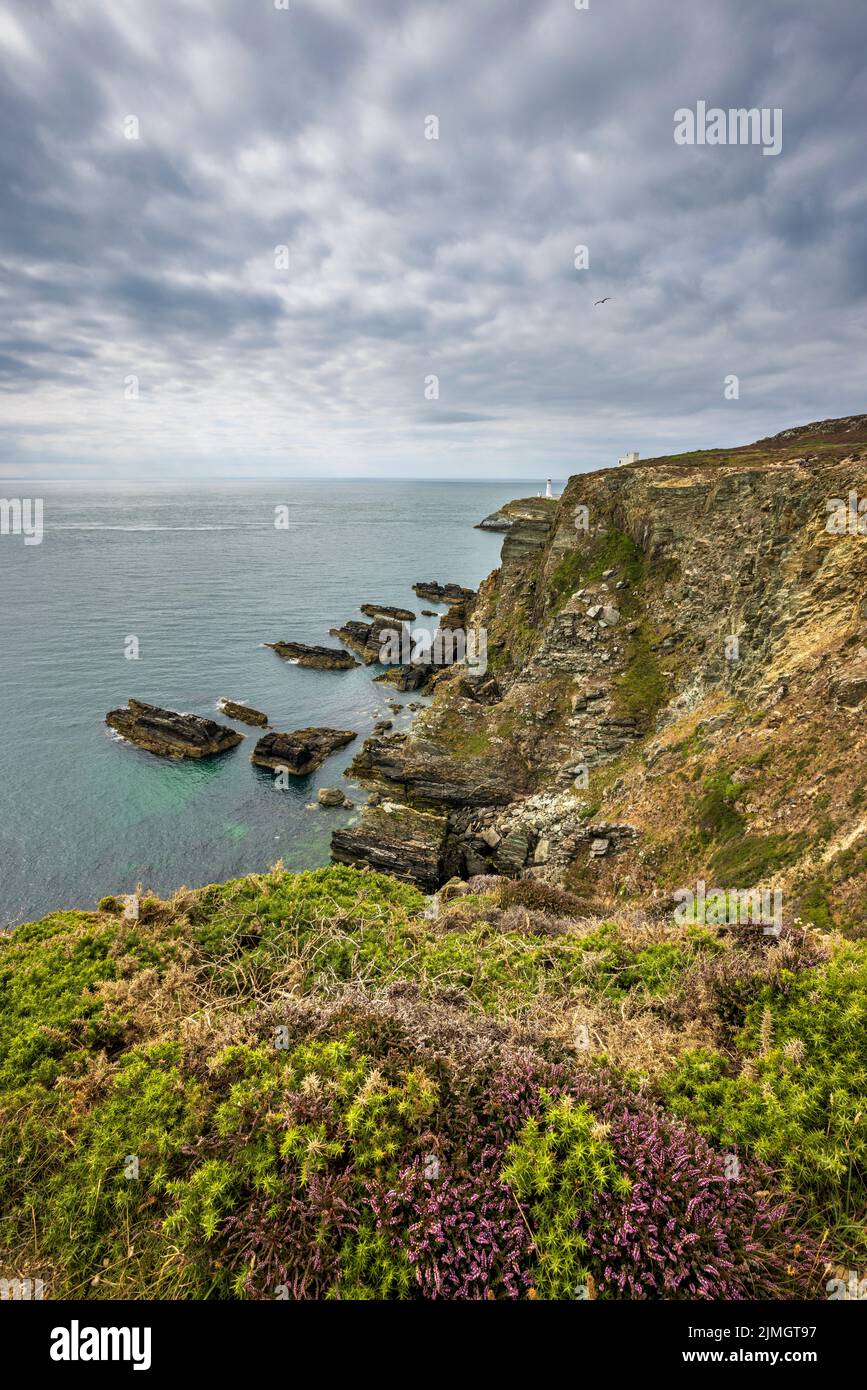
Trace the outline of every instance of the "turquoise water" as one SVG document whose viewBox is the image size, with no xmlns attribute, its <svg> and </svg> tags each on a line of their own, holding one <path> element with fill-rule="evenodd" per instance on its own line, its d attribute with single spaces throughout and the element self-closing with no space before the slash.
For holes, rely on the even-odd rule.
<svg viewBox="0 0 867 1390">
<path fill-rule="evenodd" d="M 279 858 L 295 869 L 328 863 L 330 831 L 358 813 L 307 809 L 319 786 L 335 785 L 376 718 L 395 717 L 395 728 L 408 727 L 410 712 L 392 716 L 384 701 L 416 699 L 370 681 L 377 668 L 322 673 L 288 665 L 260 644 L 278 639 L 333 644 L 327 628 L 355 617 L 366 600 L 429 609 L 411 593 L 414 580 L 433 579 L 475 586 L 498 562 L 501 537 L 473 529 L 475 522 L 510 498 L 537 492 L 539 483 L 344 481 L 111 488 L 98 490 L 44 484 L 44 541 L 26 546 L 20 536 L 0 536 L 0 675 L 2 814 L 0 920 L 6 926 L 60 907 L 90 907 L 104 894 L 131 891 L 138 882 L 160 894 L 267 868 Z M 253 768 L 248 760 L 258 731 L 227 755 L 200 763 L 165 761 L 119 740 L 104 727 L 104 714 L 132 697 L 220 719 L 218 697 L 245 700 L 267 712 L 275 729 L 288 730 L 312 724 L 356 729 L 361 738 L 329 759 L 316 775 L 278 791 L 271 773 Z M 128 636 L 138 637 L 140 658 L 129 661 L 123 653 Z M 274 527 L 276 506 L 288 506 L 289 529 Z M 363 794 L 344 784 L 358 802 Z"/>
</svg>

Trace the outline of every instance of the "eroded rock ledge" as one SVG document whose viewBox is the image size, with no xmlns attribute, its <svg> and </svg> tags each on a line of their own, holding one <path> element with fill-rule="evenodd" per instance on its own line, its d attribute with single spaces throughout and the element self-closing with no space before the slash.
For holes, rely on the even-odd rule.
<svg viewBox="0 0 867 1390">
<path fill-rule="evenodd" d="M 446 856 L 447 817 L 443 814 L 415 809 L 393 801 L 385 801 L 377 805 L 366 807 L 361 825 L 334 831 L 332 838 L 332 857 L 335 862 L 357 866 L 366 865 L 416 884 L 426 891 L 434 892 L 445 877 L 450 876 Z"/>
</svg>

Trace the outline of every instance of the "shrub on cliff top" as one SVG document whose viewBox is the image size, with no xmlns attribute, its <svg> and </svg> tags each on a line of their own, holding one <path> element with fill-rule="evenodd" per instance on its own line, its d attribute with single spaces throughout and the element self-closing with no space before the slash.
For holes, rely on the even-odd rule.
<svg viewBox="0 0 867 1390">
<path fill-rule="evenodd" d="M 519 1297 L 528 1291 L 569 1298 L 581 1282 L 605 1296 L 684 1296 L 694 1285 L 693 1243 L 706 1261 L 710 1289 L 740 1290 L 745 1252 L 756 1242 L 754 1291 L 777 1295 L 784 1222 L 718 1193 L 712 1152 L 688 1124 L 652 1113 L 602 1069 L 583 1070 L 550 1033 L 508 1022 L 562 998 L 567 1011 L 589 994 L 621 1002 L 638 990 L 646 1006 L 720 948 L 706 931 L 660 942 L 610 923 L 588 932 L 579 924 L 550 938 L 481 922 L 458 934 L 417 916 L 422 895 L 382 876 L 339 870 L 297 876 L 277 872 L 159 904 L 145 927 L 96 914 L 63 914 L 0 943 L 0 1167 L 5 1219 L 0 1232 L 3 1259 L 19 1267 L 38 1258 L 52 1271 L 51 1296 L 274 1297 L 279 1284 L 293 1297 Z M 818 984 L 825 968 L 788 970 L 782 957 L 766 979 L 774 1010 L 794 1009 L 803 980 Z M 749 1021 L 765 1057 L 772 1041 L 762 1015 Z M 661 1207 L 636 1194 L 644 1181 L 659 1187 Z M 846 1017 L 843 985 L 828 1004 Z M 810 1282 L 793 1254 L 798 1292 Z M 677 1220 L 662 1229 L 666 1201 Z M 342 959 L 352 986 L 339 985 Z"/>
<path fill-rule="evenodd" d="M 629 1183 L 618 1169 L 612 1149 L 592 1110 L 585 1104 L 576 1104 L 570 1094 L 557 1099 L 542 1091 L 540 1116 L 528 1119 L 518 1140 L 508 1148 L 502 1177 L 518 1201 L 527 1204 L 534 1249 L 534 1282 L 542 1298 L 576 1298 L 579 1284 L 586 1283 L 588 1246 L 583 1219 L 595 1196 L 610 1188 L 621 1201 L 629 1191 Z"/>
<path fill-rule="evenodd" d="M 732 1163 L 732 1156 L 716 1152 L 692 1128 L 648 1106 L 625 1106 L 612 1099 L 601 1111 L 606 1137 L 621 1176 L 621 1187 L 602 1188 L 577 1223 L 588 1257 L 600 1270 L 599 1289 L 602 1296 L 634 1298 L 736 1299 L 806 1297 L 823 1272 L 815 1243 L 791 1228 L 788 1203 L 771 1195 L 769 1173 Z"/>
<path fill-rule="evenodd" d="M 782 1171 L 788 1188 L 818 1196 L 829 1213 L 863 1211 L 865 1177 L 867 1173 L 867 1120 L 863 1100 L 867 1078 L 867 943 L 858 942 L 841 949 L 822 967 L 795 972 L 781 968 L 750 1004 L 736 1041 L 742 1060 L 736 1062 L 708 1050 L 685 1052 L 661 1090 L 668 1105 L 716 1143 L 740 1146 Z"/>
</svg>

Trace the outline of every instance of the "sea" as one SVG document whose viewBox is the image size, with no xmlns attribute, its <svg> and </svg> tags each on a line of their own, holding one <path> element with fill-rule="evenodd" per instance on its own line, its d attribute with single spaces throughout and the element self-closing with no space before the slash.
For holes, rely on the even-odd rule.
<svg viewBox="0 0 867 1390">
<path fill-rule="evenodd" d="M 339 646 L 327 630 L 355 617 L 364 602 L 444 610 L 413 595 L 413 582 L 430 579 L 475 587 L 498 563 L 502 535 L 475 530 L 475 523 L 511 498 L 538 493 L 539 481 L 403 481 L 386 479 L 147 485 L 30 484 L 43 503 L 43 540 L 28 546 L 21 535 L 0 535 L 0 925 L 10 927 L 62 908 L 91 908 L 103 895 L 135 892 L 137 884 L 160 895 L 267 869 L 280 859 L 291 870 L 327 865 L 331 831 L 358 818 L 365 794 L 342 775 L 376 720 L 392 717 L 396 731 L 409 728 L 418 697 L 372 681 L 379 667 L 321 672 L 286 663 L 263 645 L 280 639 Z M 313 775 L 280 787 L 271 772 L 252 767 L 249 756 L 260 732 L 249 726 L 243 743 L 224 755 L 201 761 L 163 759 L 126 743 L 104 725 L 105 713 L 132 698 L 219 719 L 219 698 L 245 701 L 268 714 L 273 728 L 284 732 L 312 725 L 354 729 L 358 741 L 338 751 Z M 320 786 L 342 786 L 355 806 L 339 810 L 312 807 Z M 9 498 L 16 485 L 5 481 L 0 489 Z"/>
</svg>

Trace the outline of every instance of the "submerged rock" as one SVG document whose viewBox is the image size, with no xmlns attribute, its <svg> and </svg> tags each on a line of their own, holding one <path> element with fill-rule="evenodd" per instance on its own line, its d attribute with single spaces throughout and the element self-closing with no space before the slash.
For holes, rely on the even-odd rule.
<svg viewBox="0 0 867 1390">
<path fill-rule="evenodd" d="M 273 650 L 284 660 L 306 667 L 318 669 L 331 669 L 340 670 L 354 668 L 359 664 L 351 655 L 341 649 L 293 642 L 278 642 L 264 644 Z"/>
<path fill-rule="evenodd" d="M 205 717 L 165 709 L 130 698 L 127 709 L 120 708 L 108 712 L 104 722 L 122 736 L 144 749 L 159 755 L 174 758 L 204 758 L 227 751 L 242 741 L 245 735 Z"/>
<path fill-rule="evenodd" d="M 251 763 L 274 770 L 285 770 L 296 776 L 303 776 L 316 770 L 331 753 L 352 741 L 356 736 L 354 731 L 311 727 L 287 733 L 271 731 L 258 741 L 251 756 Z"/>
<path fill-rule="evenodd" d="M 263 727 L 267 727 L 269 720 L 266 714 L 242 702 L 237 702 L 222 698 L 219 702 L 219 708 L 228 717 L 252 725 Z"/>
</svg>

